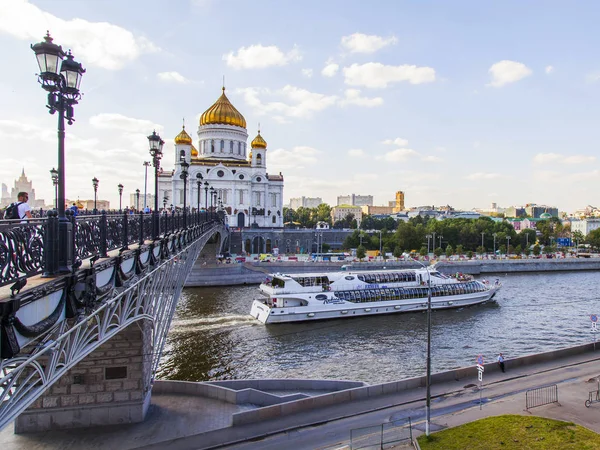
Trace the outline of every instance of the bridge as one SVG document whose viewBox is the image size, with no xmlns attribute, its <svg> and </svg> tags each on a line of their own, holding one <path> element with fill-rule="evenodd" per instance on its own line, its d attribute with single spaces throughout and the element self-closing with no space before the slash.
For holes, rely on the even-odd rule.
<svg viewBox="0 0 600 450">
<path fill-rule="evenodd" d="M 67 242 L 73 260 L 68 272 L 57 270 L 58 220 L 57 213 L 51 210 L 45 218 L 35 218 L 25 223 L 0 222 L 0 429 L 14 421 L 17 433 L 144 421 L 149 406 L 153 382 L 173 315 L 185 281 L 199 253 L 209 240 L 217 240 L 217 251 L 228 246 L 229 233 L 221 214 L 199 213 L 151 215 L 139 214 L 105 214 L 79 217 L 67 216 L 74 232 Z"/>
</svg>

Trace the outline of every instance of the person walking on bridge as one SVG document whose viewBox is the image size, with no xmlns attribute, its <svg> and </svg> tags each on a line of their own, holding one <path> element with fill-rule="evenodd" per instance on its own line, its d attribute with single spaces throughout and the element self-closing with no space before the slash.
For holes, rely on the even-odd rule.
<svg viewBox="0 0 600 450">
<path fill-rule="evenodd" d="M 504 358 L 502 353 L 499 353 L 499 354 L 497 358 L 498 364 L 502 372 L 505 373 L 505 367 Z"/>
</svg>

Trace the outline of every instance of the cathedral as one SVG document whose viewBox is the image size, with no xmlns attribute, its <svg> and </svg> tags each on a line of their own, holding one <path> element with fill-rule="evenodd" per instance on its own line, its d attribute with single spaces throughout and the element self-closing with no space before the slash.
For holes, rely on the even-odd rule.
<svg viewBox="0 0 600 450">
<path fill-rule="evenodd" d="M 194 210 L 199 206 L 201 210 L 212 206 L 224 212 L 226 222 L 229 226 L 243 228 L 283 227 L 283 174 L 272 175 L 267 172 L 267 143 L 258 129 L 258 133 L 247 149 L 248 136 L 245 117 L 230 103 L 223 87 L 222 94 L 215 103 L 201 115 L 197 133 L 197 148 L 184 127 L 175 138 L 175 170 L 171 172 L 162 172 L 159 177 L 159 201 L 179 207 L 183 207 L 184 182 L 181 176 L 181 164 L 184 160 L 189 164 L 187 184 L 186 204 Z"/>
</svg>

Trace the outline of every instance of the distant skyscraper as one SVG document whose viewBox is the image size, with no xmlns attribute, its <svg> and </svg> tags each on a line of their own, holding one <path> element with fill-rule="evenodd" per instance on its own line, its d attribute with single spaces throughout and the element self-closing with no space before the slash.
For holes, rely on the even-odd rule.
<svg viewBox="0 0 600 450">
<path fill-rule="evenodd" d="M 403 191 L 397 191 L 396 194 L 394 213 L 397 213 L 405 210 L 405 196 Z"/>
<path fill-rule="evenodd" d="M 4 207 L 12 203 L 17 201 L 18 192 L 27 192 L 29 195 L 28 204 L 33 208 L 45 207 L 45 203 L 43 199 L 37 200 L 36 197 L 35 190 L 32 186 L 32 181 L 29 181 L 26 176 L 23 167 L 21 176 L 14 182 L 14 186 L 11 190 L 10 196 L 8 194 L 8 190 L 5 184 L 2 185 L 2 197 L 0 202 L 0 206 Z"/>
<path fill-rule="evenodd" d="M 337 206 L 343 205 L 360 206 L 373 206 L 373 195 L 360 195 L 353 194 L 346 196 L 337 196 Z"/>
<path fill-rule="evenodd" d="M 300 207 L 311 208 L 315 208 L 319 206 L 319 205 L 323 203 L 322 198 L 318 197 L 314 198 L 306 197 L 303 196 L 298 198 L 290 198 L 290 209 L 296 210 Z"/>
</svg>

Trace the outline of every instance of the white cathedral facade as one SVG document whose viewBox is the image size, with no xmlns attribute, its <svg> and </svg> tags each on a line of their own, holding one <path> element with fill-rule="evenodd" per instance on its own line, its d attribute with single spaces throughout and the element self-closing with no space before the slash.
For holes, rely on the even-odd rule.
<svg viewBox="0 0 600 450">
<path fill-rule="evenodd" d="M 229 101 L 223 87 L 223 92 L 219 99 L 202 114 L 197 131 L 198 141 L 198 149 L 194 146 L 192 137 L 183 129 L 175 138 L 175 169 L 173 173 L 162 172 L 159 178 L 159 202 L 183 208 L 183 197 L 184 183 L 181 177 L 181 163 L 184 159 L 189 164 L 187 184 L 186 204 L 194 210 L 199 206 L 201 210 L 213 207 L 224 212 L 227 225 L 234 227 L 283 227 L 283 188 L 284 180 L 282 174 L 272 175 L 267 172 L 267 144 L 259 132 L 247 149 L 248 136 L 245 119 Z"/>
</svg>

